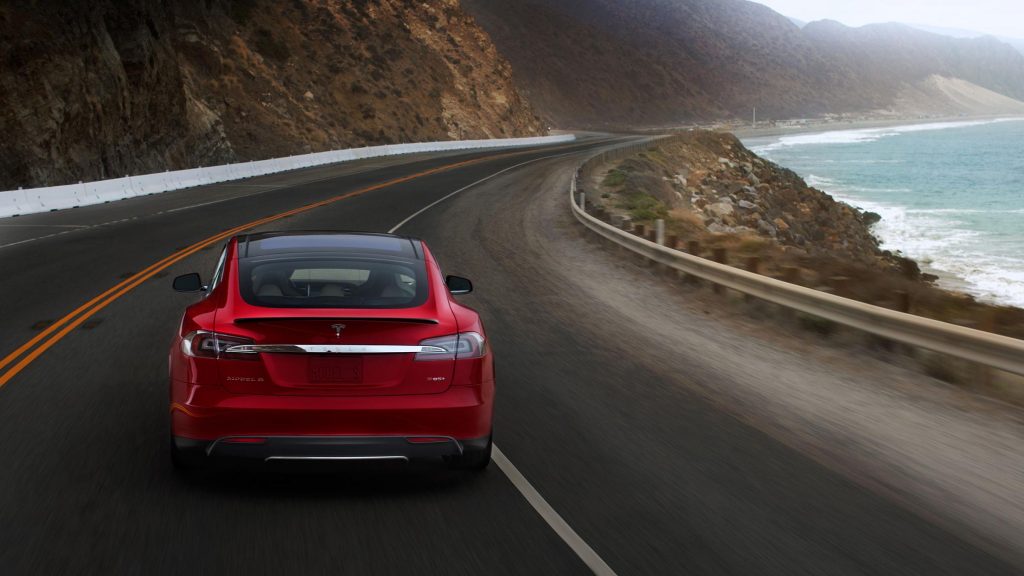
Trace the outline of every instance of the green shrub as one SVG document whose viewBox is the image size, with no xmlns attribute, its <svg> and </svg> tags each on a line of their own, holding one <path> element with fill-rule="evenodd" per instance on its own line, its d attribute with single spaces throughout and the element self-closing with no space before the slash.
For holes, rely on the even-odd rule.
<svg viewBox="0 0 1024 576">
<path fill-rule="evenodd" d="M 638 191 L 631 191 L 624 194 L 620 202 L 619 206 L 629 211 L 631 216 L 634 221 L 648 221 L 660 218 L 666 218 L 668 215 L 668 209 L 661 201 L 646 193 Z"/>
<path fill-rule="evenodd" d="M 603 185 L 611 187 L 617 187 L 622 185 L 625 182 L 627 174 L 623 171 L 618 169 L 612 169 L 606 176 L 603 181 Z"/>
</svg>

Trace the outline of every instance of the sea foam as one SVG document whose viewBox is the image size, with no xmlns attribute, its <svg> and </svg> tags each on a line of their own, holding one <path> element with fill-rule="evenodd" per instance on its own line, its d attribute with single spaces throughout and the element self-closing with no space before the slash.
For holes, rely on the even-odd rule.
<svg viewBox="0 0 1024 576">
<path fill-rule="evenodd" d="M 1024 119 L 1020 118 L 999 118 L 997 119 L 941 122 L 873 128 L 828 131 L 779 137 L 775 142 L 753 147 L 752 151 L 759 154 L 788 147 L 812 145 L 849 144 L 871 142 L 901 134 L 976 126 L 1011 121 L 1020 121 Z M 880 159 L 873 162 L 881 163 L 899 162 L 891 160 Z"/>
<path fill-rule="evenodd" d="M 1020 175 L 1024 174 L 1024 124 L 1002 124 L 1023 119 L 1010 119 L 937 123 L 787 136 L 773 140 L 757 139 L 747 142 L 752 150 L 803 174 L 808 183 L 840 200 L 861 209 L 877 213 L 883 218 L 872 228 L 883 249 L 898 252 L 921 263 L 924 269 L 940 276 L 940 285 L 967 292 L 987 301 L 1024 307 L 1024 189 Z M 921 133 L 947 129 L 949 134 L 927 136 Z M 840 142 L 851 146 L 836 147 Z"/>
</svg>

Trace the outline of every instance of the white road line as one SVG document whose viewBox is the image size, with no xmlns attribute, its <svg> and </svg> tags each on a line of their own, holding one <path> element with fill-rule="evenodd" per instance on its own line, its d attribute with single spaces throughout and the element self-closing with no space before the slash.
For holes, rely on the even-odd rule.
<svg viewBox="0 0 1024 576">
<path fill-rule="evenodd" d="M 405 224 L 437 205 L 462 192 L 507 172 L 520 167 L 540 161 L 579 153 L 577 152 L 568 152 L 565 153 L 538 158 L 508 167 L 483 178 L 453 192 L 433 202 L 400 222 L 388 231 L 388 233 L 394 233 Z"/>
<path fill-rule="evenodd" d="M 543 497 L 503 453 L 497 445 L 493 445 L 492 459 L 513 485 L 555 533 L 558 537 L 562 539 L 596 576 L 616 576 L 615 572 L 608 565 Z M 404 225 L 431 208 L 466 190 L 516 168 L 540 161 L 578 153 L 579 152 L 569 152 L 535 159 L 512 166 L 490 175 L 455 191 L 428 205 L 400 222 L 387 232 L 394 233 Z"/>
<path fill-rule="evenodd" d="M 597 576 L 615 576 L 615 571 L 575 532 L 558 512 L 554 510 L 533 486 L 500 450 L 497 445 L 493 445 L 492 459 L 499 468 L 528 502 L 553 530 L 577 555 L 591 570 Z"/>
<path fill-rule="evenodd" d="M 0 245 L 0 248 L 4 248 L 8 247 L 22 244 L 38 240 L 55 236 L 55 234 L 51 234 L 45 236 L 32 238 L 19 241 L 3 245 Z"/>
<path fill-rule="evenodd" d="M 68 225 L 46 224 L 0 224 L 0 228 L 71 228 L 73 229 L 78 228 L 87 228 L 87 225 Z"/>
</svg>

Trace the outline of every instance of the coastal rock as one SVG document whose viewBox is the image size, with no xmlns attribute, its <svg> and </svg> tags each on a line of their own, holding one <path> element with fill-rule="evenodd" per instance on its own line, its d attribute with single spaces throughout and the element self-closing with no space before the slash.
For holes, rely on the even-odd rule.
<svg viewBox="0 0 1024 576">
<path fill-rule="evenodd" d="M 874 212 L 866 211 L 861 214 L 861 220 L 866 226 L 871 226 L 877 223 L 882 219 L 881 215 Z"/>
<path fill-rule="evenodd" d="M 688 185 L 683 191 L 675 182 L 671 184 L 677 192 L 683 192 L 681 201 L 675 196 L 668 219 L 672 220 L 674 229 L 683 237 L 699 239 L 702 234 L 754 234 L 769 241 L 774 250 L 810 254 L 814 258 L 837 258 L 851 265 L 893 269 L 896 264 L 892 257 L 882 254 L 866 223 L 873 218 L 807 185 L 796 173 L 768 162 L 761 162 L 731 135 L 715 132 L 696 131 L 659 146 L 659 155 L 642 155 L 620 162 L 620 166 L 649 175 L 648 185 L 632 187 L 664 202 L 658 187 L 667 185 L 661 177 L 682 174 L 685 165 Z M 745 163 L 758 172 L 754 181 L 746 171 Z"/>
<path fill-rule="evenodd" d="M 776 227 L 766 221 L 762 219 L 757 222 L 757 230 L 761 233 L 772 237 L 776 237 L 777 233 Z"/>
<path fill-rule="evenodd" d="M 707 211 L 717 216 L 722 217 L 733 214 L 734 208 L 731 202 L 721 201 L 707 206 L 706 211 Z"/>
</svg>

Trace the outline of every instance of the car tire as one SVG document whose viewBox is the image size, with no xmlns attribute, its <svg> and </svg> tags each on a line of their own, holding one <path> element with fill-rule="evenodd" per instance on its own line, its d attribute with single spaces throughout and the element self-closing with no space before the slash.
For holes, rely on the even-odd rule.
<svg viewBox="0 0 1024 576">
<path fill-rule="evenodd" d="M 454 459 L 451 464 L 451 468 L 459 470 L 482 471 L 487 468 L 491 460 L 491 456 L 493 443 L 492 438 L 493 434 L 488 436 L 485 446 L 481 448 L 473 448 L 469 447 L 465 448 L 461 456 Z"/>
<path fill-rule="evenodd" d="M 193 471 L 203 469 L 205 464 L 205 454 L 200 450 L 193 448 L 185 448 L 179 447 L 172 437 L 170 444 L 170 454 L 172 463 L 175 469 L 182 471 Z"/>
</svg>

